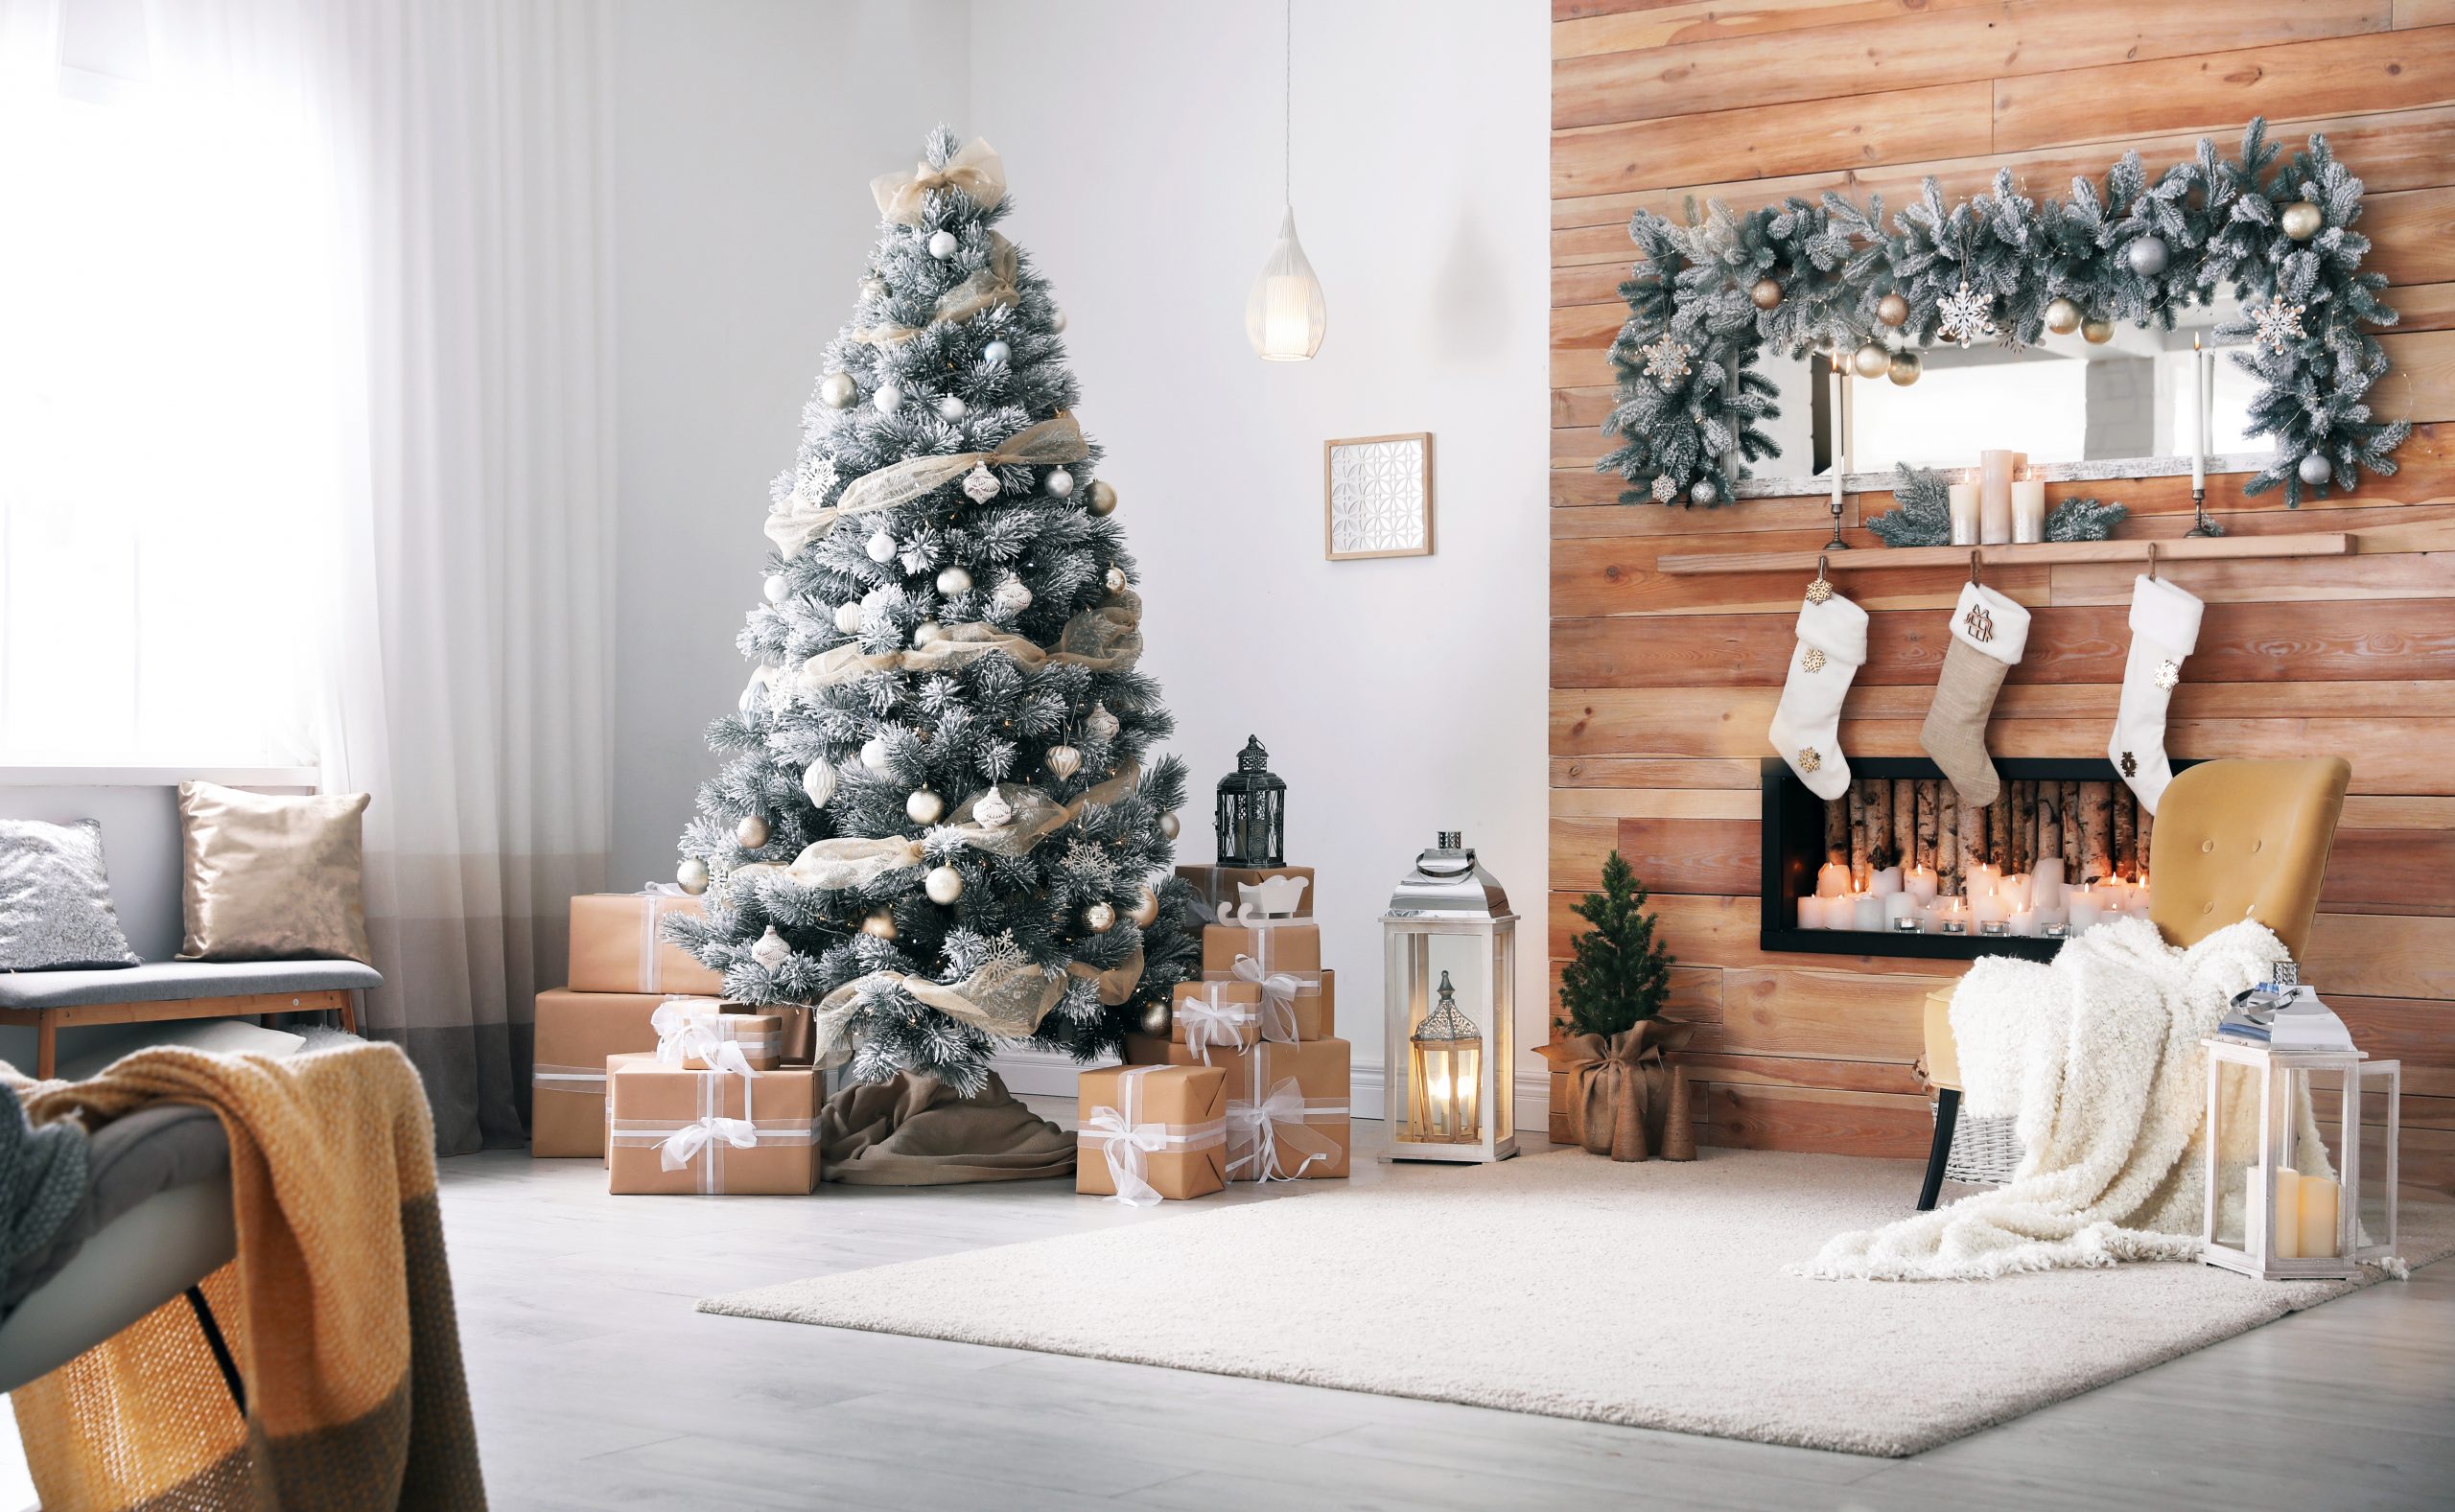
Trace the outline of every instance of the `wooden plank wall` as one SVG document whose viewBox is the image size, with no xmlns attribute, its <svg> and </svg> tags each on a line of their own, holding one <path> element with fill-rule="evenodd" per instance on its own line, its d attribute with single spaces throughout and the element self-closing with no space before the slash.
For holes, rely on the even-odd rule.
<svg viewBox="0 0 2455 1512">
<path fill-rule="evenodd" d="M 2405 1170 L 2443 1191 L 2455 1183 L 2455 0 L 1555 0 L 1550 957 L 1566 955 L 1574 902 L 1616 845 L 1652 887 L 1677 967 L 1675 1012 L 1705 1025 L 1694 1056 L 1701 1133 L 1710 1143 L 1891 1155 L 1923 1154 L 1931 1124 L 1917 1075 L 1922 997 L 1959 965 L 1758 951 L 1756 779 L 1803 584 L 1792 575 L 1665 576 L 1661 554 L 1817 547 L 1828 535 L 1824 499 L 1759 500 L 1707 512 L 1616 504 L 1619 479 L 1595 475 L 1631 213 L 1720 195 L 1739 206 L 1831 186 L 1902 204 L 1929 174 L 1957 196 L 1978 190 L 2007 162 L 2043 195 L 2137 147 L 2154 171 L 2264 112 L 2290 145 L 2323 128 L 2371 192 L 2363 223 L 2405 322 L 2383 339 L 2398 371 L 2381 386 L 2381 409 L 2418 422 L 2399 476 L 2297 513 L 2239 495 L 2240 477 L 2211 478 L 2212 503 L 2236 534 L 2359 529 L 2366 554 L 2340 560 L 2168 565 L 2168 575 L 2210 602 L 2200 648 L 2175 699 L 2170 749 L 2188 756 L 2344 754 L 2355 773 L 2306 972 L 2374 1054 L 2405 1059 Z M 1989 575 L 2036 613 L 2026 662 L 2012 673 L 1989 738 L 2007 756 L 2101 756 L 2116 706 L 2131 566 L 2030 569 Z M 1843 746 L 1857 755 L 1914 756 L 1959 571 L 1857 576 L 1849 588 L 1872 613 L 1871 654 L 1844 712 Z M 2185 478 L 2107 487 L 2136 512 L 2123 535 L 2179 536 L 2189 521 Z M 1853 545 L 1881 549 L 1856 522 L 1892 502 L 1873 494 L 1848 502 Z"/>
</svg>

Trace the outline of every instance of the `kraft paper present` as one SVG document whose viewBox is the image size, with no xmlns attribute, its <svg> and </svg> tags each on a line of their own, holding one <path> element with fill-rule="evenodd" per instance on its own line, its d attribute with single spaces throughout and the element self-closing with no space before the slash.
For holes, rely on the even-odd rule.
<svg viewBox="0 0 2455 1512">
<path fill-rule="evenodd" d="M 646 992 L 676 995 L 713 995 L 722 991 L 720 977 L 663 937 L 664 921 L 678 915 L 700 916 L 700 899 L 686 895 L 652 893 L 579 895 L 571 901 L 569 988 L 574 991 Z"/>
<path fill-rule="evenodd" d="M 1351 1146 L 1351 1047 L 1347 1041 L 1332 1038 L 1290 1044 L 1265 1041 L 1249 1050 L 1233 1053 L 1212 1052 L 1212 1065 L 1226 1069 L 1228 1107 L 1228 1180 L 1344 1178 L 1348 1175 Z M 1126 1059 L 1135 1065 L 1188 1065 L 1201 1059 L 1192 1048 L 1152 1035 L 1131 1035 L 1126 1039 Z"/>
<path fill-rule="evenodd" d="M 619 1054 L 655 1051 L 660 1040 L 652 1017 L 666 999 L 661 994 L 580 992 L 559 988 L 538 994 L 535 1008 L 530 1152 L 539 1157 L 601 1157 L 604 1152 L 607 1057 Z"/>
<path fill-rule="evenodd" d="M 1188 1199 L 1223 1191 L 1226 1183 L 1227 1072 L 1215 1066 L 1117 1066 L 1081 1072 L 1078 1078 L 1077 1193 L 1114 1198 L 1131 1205 L 1146 1205 L 1164 1199 Z"/>
<path fill-rule="evenodd" d="M 1297 1040 L 1323 1039 L 1335 1036 L 1335 970 L 1323 969 L 1316 980 L 1297 976 L 1292 1000 Z M 1240 983 L 1253 987 L 1258 994 L 1268 992 L 1270 978 L 1231 972 L 1212 976 L 1206 973 L 1203 982 Z M 1265 1015 L 1260 1038 L 1284 1038 L 1269 1029 L 1270 1017 Z M 1179 984 L 1176 992 L 1181 998 L 1190 984 Z M 1171 1037 L 1181 1042 L 1184 1036 L 1176 1031 L 1172 1023 Z M 1204 988 L 1194 988 L 1198 995 Z"/>
<path fill-rule="evenodd" d="M 1230 979 L 1226 981 L 1179 982 L 1172 990 L 1170 1038 L 1177 1043 L 1201 1048 L 1242 1050 L 1259 1041 L 1263 1027 L 1263 993 L 1260 984 Z"/>
<path fill-rule="evenodd" d="M 646 1055 L 614 1055 L 607 1063 L 609 1124 L 607 1158 L 610 1192 L 617 1195 L 807 1195 L 815 1191 L 821 1175 L 816 1118 L 824 1098 L 822 1074 L 812 1067 L 783 1068 L 745 1076 L 730 1071 L 682 1069 Z"/>
<path fill-rule="evenodd" d="M 1223 903 L 1233 909 L 1241 902 L 1237 884 L 1257 885 L 1268 879 L 1280 877 L 1302 878 L 1305 884 L 1293 917 L 1309 918 L 1314 914 L 1315 872 L 1309 867 L 1251 868 L 1205 864 L 1179 866 L 1175 874 L 1188 883 L 1204 902 L 1204 915 L 1215 918 L 1217 907 Z"/>
<path fill-rule="evenodd" d="M 657 1050 L 661 1059 L 686 1069 L 714 1069 L 718 1044 L 732 1044 L 739 1051 L 742 1061 L 755 1070 L 775 1070 L 783 1061 L 785 1019 L 780 1014 L 759 1012 L 711 997 L 678 997 L 667 1000 L 651 1019 L 660 1035 Z"/>
<path fill-rule="evenodd" d="M 1232 976 L 1237 957 L 1253 959 L 1264 972 L 1294 974 L 1302 977 L 1316 976 L 1321 971 L 1320 927 L 1308 921 L 1256 922 L 1246 924 L 1207 924 L 1202 931 L 1204 975 Z"/>
</svg>

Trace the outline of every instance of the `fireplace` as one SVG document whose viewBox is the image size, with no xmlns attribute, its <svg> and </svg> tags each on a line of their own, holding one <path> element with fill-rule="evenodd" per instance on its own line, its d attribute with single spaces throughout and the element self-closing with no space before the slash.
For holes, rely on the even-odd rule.
<svg viewBox="0 0 2455 1512">
<path fill-rule="evenodd" d="M 1761 763 L 1762 860 L 1760 948 L 1769 952 L 1968 960 L 1990 954 L 2050 960 L 2063 939 L 1983 933 L 1974 920 L 1966 934 L 1800 927 L 1799 900 L 1815 896 L 1818 872 L 1831 860 L 1850 869 L 1855 886 L 1866 887 L 1875 860 L 1890 852 L 1906 833 L 1896 817 L 1906 795 L 1913 806 L 1923 791 L 1931 808 L 1958 807 L 1939 801 L 1950 790 L 1933 762 L 1921 758 L 1851 757 L 1852 791 L 1831 803 L 1816 796 L 1778 758 Z M 1906 831 L 1910 862 L 1928 856 L 1941 882 L 1950 886 L 1983 862 L 2009 873 L 2037 858 L 2041 838 L 2063 859 L 2066 880 L 2075 885 L 2094 877 L 2145 881 L 2154 819 L 2139 808 L 2110 762 L 2102 759 L 1997 759 L 2004 795 L 1976 820 L 1922 840 L 1915 816 Z"/>
</svg>

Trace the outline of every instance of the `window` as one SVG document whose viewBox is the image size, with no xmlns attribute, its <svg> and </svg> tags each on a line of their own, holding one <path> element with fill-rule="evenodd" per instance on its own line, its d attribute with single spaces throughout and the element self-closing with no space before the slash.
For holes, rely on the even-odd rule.
<svg viewBox="0 0 2455 1512">
<path fill-rule="evenodd" d="M 265 103 L 186 96 L 156 82 L 74 99 L 42 73 L 0 78 L 0 764 L 313 765 L 335 456 L 337 300 L 316 174 Z"/>
</svg>

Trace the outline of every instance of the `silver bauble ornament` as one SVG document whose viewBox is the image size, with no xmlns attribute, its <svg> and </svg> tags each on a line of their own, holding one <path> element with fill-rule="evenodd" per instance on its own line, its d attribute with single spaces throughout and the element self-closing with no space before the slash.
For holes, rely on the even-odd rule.
<svg viewBox="0 0 2455 1512">
<path fill-rule="evenodd" d="M 1105 901 L 1092 903 L 1085 910 L 1084 922 L 1088 929 L 1095 933 L 1106 933 L 1113 927 L 1117 919 L 1116 911 L 1112 905 Z"/>
<path fill-rule="evenodd" d="M 2130 243 L 2124 252 L 2126 265 L 2135 273 L 2144 277 L 2153 277 L 2164 271 L 2169 263 L 2169 253 L 2164 241 L 2153 236 L 2142 236 Z"/>
<path fill-rule="evenodd" d="M 1141 1033 L 1155 1036 L 1167 1035 L 1172 1032 L 1172 1005 L 1164 1000 L 1154 1000 L 1143 1007 L 1136 1025 Z"/>
<path fill-rule="evenodd" d="M 2325 220 L 2321 207 L 2312 202 L 2303 200 L 2285 206 L 2280 218 L 2280 227 L 2286 237 L 2296 242 L 2307 242 L 2324 229 Z"/>
<path fill-rule="evenodd" d="M 1049 749 L 1044 760 L 1047 768 L 1061 779 L 1070 779 L 1082 767 L 1083 759 L 1079 751 L 1069 745 L 1060 745 Z"/>
<path fill-rule="evenodd" d="M 752 946 L 750 954 L 754 962 L 770 972 L 780 969 L 792 956 L 791 948 L 771 924 Z"/>
<path fill-rule="evenodd" d="M 1139 928 L 1148 928 L 1156 921 L 1159 909 L 1159 899 L 1156 890 L 1147 883 L 1139 888 L 1134 902 L 1128 912 L 1127 918 Z"/>
<path fill-rule="evenodd" d="M 2091 317 L 2083 321 L 2081 333 L 2085 340 L 2093 344 L 2103 344 L 2111 340 L 2115 333 L 2114 324 L 2104 317 Z"/>
<path fill-rule="evenodd" d="M 930 236 L 927 242 L 927 249 L 932 256 L 943 260 L 953 256 L 958 247 L 958 239 L 949 231 L 941 229 Z"/>
<path fill-rule="evenodd" d="M 788 580 L 783 574 L 769 574 L 764 579 L 762 585 L 763 595 L 770 604 L 781 604 L 790 593 Z"/>
<path fill-rule="evenodd" d="M 941 865 L 929 870 L 924 878 L 924 891 L 932 902 L 942 905 L 950 905 L 959 899 L 964 890 L 962 874 L 950 865 Z"/>
<path fill-rule="evenodd" d="M 1162 814 L 1160 821 L 1160 827 L 1164 836 L 1171 840 L 1176 839 L 1181 832 L 1181 823 L 1174 811 Z"/>
<path fill-rule="evenodd" d="M 1862 379 L 1873 379 L 1884 375 L 1888 369 L 1890 354 L 1882 345 L 1872 340 L 1859 345 L 1853 353 L 1850 361 L 1853 372 Z"/>
<path fill-rule="evenodd" d="M 1015 810 L 998 788 L 992 786 L 973 805 L 972 817 L 975 823 L 992 829 L 1002 827 L 1013 820 Z"/>
<path fill-rule="evenodd" d="M 864 768 L 875 774 L 882 774 L 887 771 L 889 762 L 887 744 L 882 737 L 874 736 L 862 744 L 859 753 L 859 758 Z"/>
<path fill-rule="evenodd" d="M 1699 479 L 1691 485 L 1689 492 L 1690 499 L 1695 505 L 1708 506 L 1715 504 L 1718 498 L 1718 487 L 1709 479 Z"/>
<path fill-rule="evenodd" d="M 882 528 L 869 537 L 865 545 L 866 554 L 875 562 L 882 564 L 894 558 L 897 549 L 894 536 Z"/>
<path fill-rule="evenodd" d="M 2310 453 L 2303 455 L 2297 464 L 2297 475 L 2303 483 L 2314 486 L 2326 483 L 2331 477 L 2331 465 L 2328 458 L 2322 453 Z"/>
<path fill-rule="evenodd" d="M 880 413 L 893 413 L 900 407 L 904 395 L 900 385 L 890 382 L 878 387 L 873 397 L 873 405 Z"/>
<path fill-rule="evenodd" d="M 881 908 L 866 917 L 861 927 L 863 933 L 878 940 L 891 942 L 897 938 L 898 932 L 894 919 L 888 910 Z"/>
<path fill-rule="evenodd" d="M 1011 361 L 1011 345 L 1002 339 L 993 339 L 984 346 L 982 353 L 982 360 L 985 363 L 993 365 L 1003 364 Z"/>
<path fill-rule="evenodd" d="M 862 630 L 865 611 L 859 602 L 849 601 L 835 607 L 833 617 L 835 625 L 842 634 L 856 635 Z"/>
<path fill-rule="evenodd" d="M 1887 292 L 1880 299 L 1877 309 L 1878 320 L 1889 327 L 1900 327 L 1906 323 L 1909 314 L 1909 306 L 1905 296 L 1897 292 Z"/>
<path fill-rule="evenodd" d="M 967 411 L 965 402 L 958 396 L 949 394 L 941 397 L 937 405 L 938 411 L 942 418 L 951 421 L 961 419 Z"/>
<path fill-rule="evenodd" d="M 2047 329 L 2053 333 L 2067 335 L 2078 329 L 2084 318 L 2084 312 L 2076 302 L 2066 296 L 2059 296 L 2049 302 L 2044 314 L 2044 320 Z"/>
<path fill-rule="evenodd" d="M 1917 382 L 1923 367 L 1923 361 L 1916 351 L 1901 351 L 1892 354 L 1887 365 L 1887 374 L 1891 383 L 1900 386 L 1907 386 Z"/>
<path fill-rule="evenodd" d="M 1052 313 L 1050 323 L 1052 331 L 1059 333 L 1064 332 L 1067 327 L 1067 318 L 1065 313 L 1062 310 L 1057 310 Z"/>
<path fill-rule="evenodd" d="M 1052 497 L 1062 499 L 1071 495 L 1075 481 L 1071 473 L 1063 466 L 1051 470 L 1043 479 L 1043 489 Z"/>
<path fill-rule="evenodd" d="M 970 592 L 973 586 L 972 576 L 967 570 L 959 566 L 950 566 L 940 570 L 935 579 L 935 586 L 940 594 L 951 597 Z"/>
<path fill-rule="evenodd" d="M 676 881 L 686 894 L 695 896 L 703 894 L 709 886 L 710 871 L 704 860 L 693 857 L 684 859 L 677 867 Z"/>
<path fill-rule="evenodd" d="M 1117 508 L 1118 498 L 1116 490 L 1105 480 L 1095 480 L 1088 491 L 1087 507 L 1091 514 L 1098 517 L 1108 517 Z"/>
<path fill-rule="evenodd" d="M 1759 310 L 1769 311 L 1777 308 L 1783 298 L 1781 286 L 1777 280 L 1769 275 L 1758 278 L 1751 286 L 1749 293 L 1752 304 Z"/>
<path fill-rule="evenodd" d="M 747 849 L 756 849 L 764 846 L 769 839 L 770 829 L 768 822 L 761 816 L 754 813 L 745 816 L 737 822 L 735 833 L 737 844 Z"/>
<path fill-rule="evenodd" d="M 930 825 L 937 823 L 945 811 L 944 800 L 934 791 L 923 788 L 909 794 L 905 805 L 908 818 L 916 824 Z"/>
<path fill-rule="evenodd" d="M 1113 738 L 1120 727 L 1118 720 L 1103 702 L 1096 704 L 1086 719 L 1086 728 L 1094 738 L 1104 741 Z"/>
<path fill-rule="evenodd" d="M 913 640 L 916 647 L 925 647 L 936 643 L 946 639 L 947 633 L 944 626 L 938 620 L 924 620 L 915 627 Z"/>
<path fill-rule="evenodd" d="M 1104 574 L 1104 583 L 1108 592 L 1111 593 L 1122 593 L 1128 586 L 1128 576 L 1121 568 L 1111 566 Z"/>
<path fill-rule="evenodd" d="M 813 806 L 823 808 L 830 802 L 836 791 L 838 782 L 837 774 L 831 762 L 822 758 L 809 764 L 803 775 L 802 786 L 806 796 Z"/>
<path fill-rule="evenodd" d="M 835 372 L 825 376 L 818 390 L 822 402 L 830 407 L 839 409 L 850 407 L 857 399 L 857 384 L 848 373 Z"/>
</svg>

